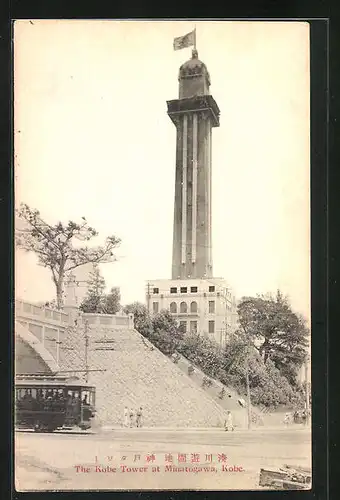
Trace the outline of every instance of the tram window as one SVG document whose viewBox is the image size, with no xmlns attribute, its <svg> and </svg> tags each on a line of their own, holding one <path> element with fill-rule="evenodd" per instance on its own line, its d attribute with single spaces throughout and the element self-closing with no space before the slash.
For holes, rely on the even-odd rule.
<svg viewBox="0 0 340 500">
<path fill-rule="evenodd" d="M 22 389 L 18 389 L 16 393 L 17 395 L 17 400 L 21 400 L 36 399 L 36 389 L 28 388 L 20 388 Z"/>
<path fill-rule="evenodd" d="M 78 399 L 79 397 L 79 391 L 69 390 L 68 390 L 67 394 L 68 398 L 74 399 Z"/>
<path fill-rule="evenodd" d="M 29 399 L 30 395 L 29 389 L 27 387 L 25 390 L 24 388 L 24 392 L 22 398 L 22 399 L 26 400 Z"/>
<path fill-rule="evenodd" d="M 92 389 L 90 392 L 89 390 L 89 400 L 91 405 L 94 406 L 95 404 L 95 393 Z"/>
<path fill-rule="evenodd" d="M 82 403 L 87 404 L 92 404 L 91 395 L 90 391 L 86 390 L 82 390 L 81 393 L 81 395 Z"/>
<path fill-rule="evenodd" d="M 47 389 L 49 390 L 46 390 L 45 399 L 50 400 L 48 399 L 52 399 L 52 393 L 51 389 Z"/>
</svg>

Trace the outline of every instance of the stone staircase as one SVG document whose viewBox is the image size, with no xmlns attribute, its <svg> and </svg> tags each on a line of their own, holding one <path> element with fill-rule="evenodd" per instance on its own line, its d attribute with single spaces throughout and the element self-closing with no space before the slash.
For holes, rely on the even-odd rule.
<svg viewBox="0 0 340 500">
<path fill-rule="evenodd" d="M 231 410 L 233 417 L 233 421 L 236 427 L 243 428 L 247 427 L 248 423 L 248 410 L 246 406 L 243 407 L 240 405 L 239 400 L 243 400 L 246 405 L 246 398 L 233 389 L 232 387 L 226 386 L 219 381 L 208 377 L 196 366 L 191 363 L 187 358 L 176 352 L 171 359 L 192 381 L 209 395 L 218 405 L 222 407 L 224 411 Z M 252 407 L 251 411 L 252 415 L 252 423 L 255 425 L 264 425 L 264 416 L 257 407 Z"/>
<path fill-rule="evenodd" d="M 106 370 L 104 371 L 89 371 L 89 384 L 96 386 L 96 404 L 98 418 L 103 425 L 122 426 L 124 407 L 136 409 L 141 406 L 143 410 L 143 425 L 147 427 L 219 427 L 223 425 L 225 414 L 225 409 L 170 359 L 163 354 L 135 330 L 127 328 L 117 328 L 97 327 L 89 331 L 88 364 L 89 370 Z M 61 368 L 65 370 L 85 370 L 85 340 L 84 325 L 70 328 L 60 351 Z"/>
</svg>

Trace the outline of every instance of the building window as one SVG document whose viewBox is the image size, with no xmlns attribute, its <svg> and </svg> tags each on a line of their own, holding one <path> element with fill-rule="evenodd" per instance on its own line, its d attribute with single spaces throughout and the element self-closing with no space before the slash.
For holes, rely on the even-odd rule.
<svg viewBox="0 0 340 500">
<path fill-rule="evenodd" d="M 159 309 L 159 303 L 157 302 L 153 302 L 153 313 L 158 313 Z"/>
<path fill-rule="evenodd" d="M 197 302 L 193 301 L 192 303 L 191 301 L 190 308 L 190 312 L 193 313 L 197 313 L 198 309 Z"/>
<path fill-rule="evenodd" d="M 181 287 L 180 290 L 181 293 L 187 293 L 187 287 Z"/>
<path fill-rule="evenodd" d="M 215 292 L 215 286 L 209 286 L 209 292 Z"/>
<path fill-rule="evenodd" d="M 159 294 L 159 288 L 153 288 L 153 294 Z"/>
<path fill-rule="evenodd" d="M 198 291 L 198 287 L 196 286 L 192 286 L 190 289 L 191 293 L 197 293 Z"/>
<path fill-rule="evenodd" d="M 193 333 L 197 333 L 197 321 L 190 321 L 190 332 Z"/>
<path fill-rule="evenodd" d="M 170 305 L 170 312 L 173 313 L 177 313 L 177 304 L 174 302 L 173 301 Z"/>
<path fill-rule="evenodd" d="M 209 320 L 209 333 L 214 333 L 215 329 L 215 321 L 213 320 Z"/>
<path fill-rule="evenodd" d="M 171 287 L 170 289 L 170 293 L 177 293 L 177 288 L 175 287 Z"/>
<path fill-rule="evenodd" d="M 209 311 L 210 315 L 211 313 L 215 313 L 215 301 L 209 301 Z"/>
<path fill-rule="evenodd" d="M 181 332 L 186 333 L 187 329 L 187 322 L 185 321 L 180 321 L 180 323 L 179 327 L 181 331 Z"/>
<path fill-rule="evenodd" d="M 180 313 L 187 313 L 187 304 L 185 302 L 181 302 L 180 305 Z"/>
</svg>

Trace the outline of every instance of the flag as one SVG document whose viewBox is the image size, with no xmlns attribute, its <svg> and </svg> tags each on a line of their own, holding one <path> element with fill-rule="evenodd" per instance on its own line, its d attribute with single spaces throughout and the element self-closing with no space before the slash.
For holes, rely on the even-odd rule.
<svg viewBox="0 0 340 500">
<path fill-rule="evenodd" d="M 174 51 L 175 50 L 179 50 L 191 46 L 195 45 L 195 41 L 196 33 L 194 29 L 193 31 L 183 36 L 175 38 L 173 44 Z"/>
</svg>

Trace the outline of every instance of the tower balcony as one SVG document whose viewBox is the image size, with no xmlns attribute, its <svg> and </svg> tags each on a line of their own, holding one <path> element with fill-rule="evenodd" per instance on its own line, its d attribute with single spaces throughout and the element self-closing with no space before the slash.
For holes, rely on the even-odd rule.
<svg viewBox="0 0 340 500">
<path fill-rule="evenodd" d="M 176 126 L 179 116 L 187 113 L 202 112 L 206 112 L 210 116 L 211 122 L 212 127 L 219 127 L 220 124 L 219 119 L 220 111 L 216 102 L 211 95 L 206 95 L 204 96 L 196 96 L 191 98 L 179 99 L 175 100 L 167 101 L 168 110 L 168 114 L 171 119 Z"/>
</svg>

